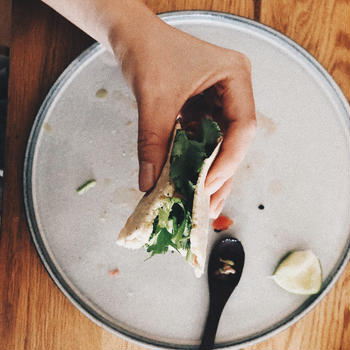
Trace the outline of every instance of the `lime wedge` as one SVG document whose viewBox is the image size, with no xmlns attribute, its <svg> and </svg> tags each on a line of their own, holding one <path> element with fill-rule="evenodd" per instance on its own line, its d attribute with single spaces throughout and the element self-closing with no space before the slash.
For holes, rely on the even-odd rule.
<svg viewBox="0 0 350 350">
<path fill-rule="evenodd" d="M 297 294 L 308 295 L 318 293 L 322 284 L 322 273 L 319 260 L 311 250 L 304 250 L 300 251 L 293 251 L 286 255 L 280 262 L 276 268 L 272 277 L 277 284 L 282 288 L 291 293 Z"/>
</svg>

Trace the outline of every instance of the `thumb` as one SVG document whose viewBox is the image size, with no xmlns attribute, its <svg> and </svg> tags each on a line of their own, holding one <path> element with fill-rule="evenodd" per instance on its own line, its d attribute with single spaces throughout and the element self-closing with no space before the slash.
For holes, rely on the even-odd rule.
<svg viewBox="0 0 350 350">
<path fill-rule="evenodd" d="M 158 105 L 157 107 L 157 111 L 152 113 L 150 109 L 139 108 L 138 142 L 139 174 L 139 189 L 145 192 L 151 190 L 158 179 L 163 166 L 167 158 L 169 143 L 169 139 L 173 129 L 174 123 L 176 117 L 166 117 L 169 115 L 169 111 L 162 113 Z"/>
</svg>

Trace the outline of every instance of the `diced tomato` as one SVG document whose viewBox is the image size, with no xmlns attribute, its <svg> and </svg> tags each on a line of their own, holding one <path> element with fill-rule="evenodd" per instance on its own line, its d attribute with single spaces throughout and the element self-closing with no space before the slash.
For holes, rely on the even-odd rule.
<svg viewBox="0 0 350 350">
<path fill-rule="evenodd" d="M 227 229 L 233 224 L 233 220 L 232 220 L 228 217 L 224 215 L 220 215 L 218 218 L 213 221 L 212 225 L 215 231 L 219 232 Z"/>
<path fill-rule="evenodd" d="M 120 273 L 119 269 L 117 268 L 114 269 L 109 271 L 109 275 L 112 277 L 118 277 Z"/>
</svg>

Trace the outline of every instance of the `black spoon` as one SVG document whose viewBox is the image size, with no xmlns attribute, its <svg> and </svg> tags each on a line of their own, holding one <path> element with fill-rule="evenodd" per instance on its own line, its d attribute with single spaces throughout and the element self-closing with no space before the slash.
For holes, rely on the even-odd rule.
<svg viewBox="0 0 350 350">
<path fill-rule="evenodd" d="M 245 254 L 241 242 L 233 237 L 225 237 L 216 242 L 211 252 L 208 267 L 208 276 L 210 301 L 209 310 L 199 350 L 209 350 L 213 348 L 216 334 L 221 314 L 227 301 L 240 280 L 244 264 Z M 227 274 L 223 274 L 225 265 Z M 228 271 L 230 267 L 232 269 Z"/>
</svg>

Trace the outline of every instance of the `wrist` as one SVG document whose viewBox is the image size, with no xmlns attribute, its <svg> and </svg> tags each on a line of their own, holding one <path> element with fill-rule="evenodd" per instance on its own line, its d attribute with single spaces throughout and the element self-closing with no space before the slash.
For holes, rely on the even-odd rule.
<svg viewBox="0 0 350 350">
<path fill-rule="evenodd" d="M 154 28 L 158 26 L 163 22 L 144 4 L 142 0 L 120 0 L 120 8 L 114 22 L 110 27 L 108 34 L 109 43 L 117 59 L 121 62 L 127 51 L 132 51 L 146 41 L 152 39 L 150 32 L 154 31 Z"/>
</svg>

